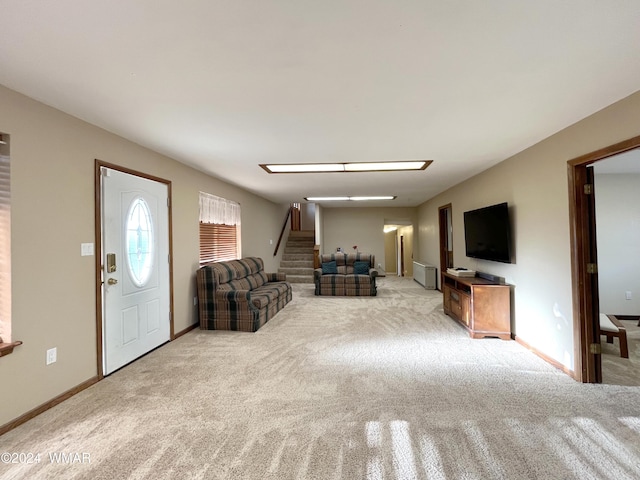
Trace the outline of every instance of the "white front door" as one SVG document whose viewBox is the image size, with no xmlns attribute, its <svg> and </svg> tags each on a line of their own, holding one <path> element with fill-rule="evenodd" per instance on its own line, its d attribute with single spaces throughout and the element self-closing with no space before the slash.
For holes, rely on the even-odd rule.
<svg viewBox="0 0 640 480">
<path fill-rule="evenodd" d="M 103 374 L 107 375 L 164 343 L 170 339 L 170 307 L 168 186 L 162 183 L 102 166 L 101 171 L 102 253 L 103 309 Z"/>
</svg>

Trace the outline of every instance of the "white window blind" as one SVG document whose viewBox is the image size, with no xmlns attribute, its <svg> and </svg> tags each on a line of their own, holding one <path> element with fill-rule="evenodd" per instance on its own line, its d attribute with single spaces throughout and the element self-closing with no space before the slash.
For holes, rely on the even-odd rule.
<svg viewBox="0 0 640 480">
<path fill-rule="evenodd" d="M 200 265 L 215 261 L 221 261 L 239 258 L 240 252 L 240 220 L 241 216 L 240 207 L 238 203 L 200 191 Z"/>
<path fill-rule="evenodd" d="M 11 268 L 11 235 L 10 228 L 11 224 L 10 217 L 10 163 L 9 156 L 0 155 L 0 336 L 3 342 L 7 343 L 11 342 L 11 280 L 10 276 Z"/>
</svg>

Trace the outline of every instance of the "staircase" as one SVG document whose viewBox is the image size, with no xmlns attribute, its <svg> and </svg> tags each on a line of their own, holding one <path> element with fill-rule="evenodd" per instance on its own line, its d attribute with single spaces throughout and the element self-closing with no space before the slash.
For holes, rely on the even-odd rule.
<svg viewBox="0 0 640 480">
<path fill-rule="evenodd" d="M 301 230 L 299 231 L 291 231 L 287 240 L 278 272 L 286 274 L 286 278 L 289 283 L 313 283 L 315 233 L 311 230 Z"/>
</svg>

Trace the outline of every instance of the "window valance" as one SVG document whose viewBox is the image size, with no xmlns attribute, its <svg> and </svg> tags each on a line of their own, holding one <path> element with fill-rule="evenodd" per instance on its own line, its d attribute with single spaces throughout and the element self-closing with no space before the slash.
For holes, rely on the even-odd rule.
<svg viewBox="0 0 640 480">
<path fill-rule="evenodd" d="M 241 217 L 240 204 L 236 202 L 213 195 L 202 192 L 200 192 L 200 222 L 223 225 L 240 225 L 241 221 Z"/>
</svg>

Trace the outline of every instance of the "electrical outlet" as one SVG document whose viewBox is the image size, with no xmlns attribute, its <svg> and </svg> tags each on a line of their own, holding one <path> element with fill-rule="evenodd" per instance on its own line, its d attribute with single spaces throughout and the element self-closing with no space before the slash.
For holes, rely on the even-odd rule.
<svg viewBox="0 0 640 480">
<path fill-rule="evenodd" d="M 55 348 L 48 349 L 46 353 L 46 365 L 49 365 L 56 362 L 57 360 L 57 348 L 53 347 Z"/>
<path fill-rule="evenodd" d="M 632 293 L 631 291 L 627 291 L 626 290 L 625 295 L 626 300 L 631 300 L 632 298 Z"/>
</svg>

